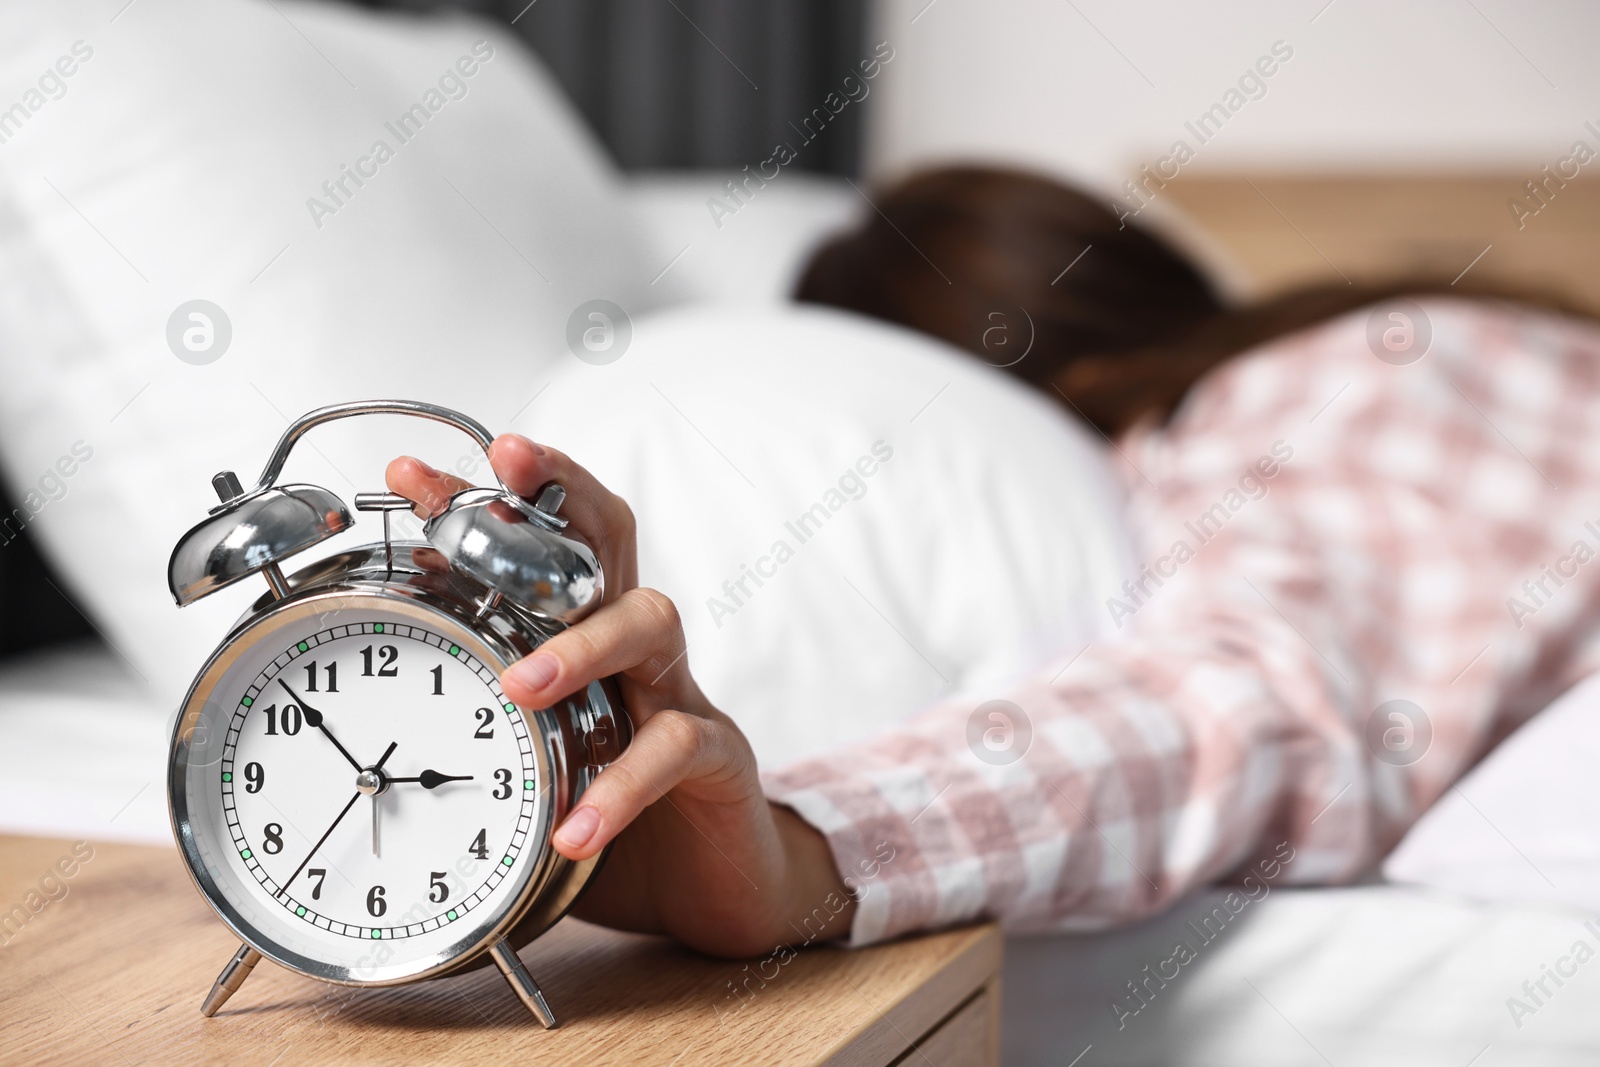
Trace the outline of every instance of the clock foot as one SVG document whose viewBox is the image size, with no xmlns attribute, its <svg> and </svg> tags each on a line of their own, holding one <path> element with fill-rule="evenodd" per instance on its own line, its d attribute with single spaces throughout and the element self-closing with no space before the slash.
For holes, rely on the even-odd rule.
<svg viewBox="0 0 1600 1067">
<path fill-rule="evenodd" d="M 493 959 L 520 1000 L 546 1029 L 554 1028 L 557 1024 L 553 1013 L 539 988 L 507 939 L 501 939 L 490 949 Z"/>
<path fill-rule="evenodd" d="M 260 953 L 246 945 L 242 945 L 220 973 L 201 1008 L 202 1015 L 209 1018 L 213 1016 L 242 985 L 254 967 L 262 958 Z"/>
</svg>

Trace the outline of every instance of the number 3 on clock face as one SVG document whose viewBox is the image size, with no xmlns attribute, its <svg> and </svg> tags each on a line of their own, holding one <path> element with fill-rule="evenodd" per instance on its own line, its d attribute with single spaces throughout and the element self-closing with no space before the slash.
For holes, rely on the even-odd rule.
<svg viewBox="0 0 1600 1067">
<path fill-rule="evenodd" d="M 192 842 L 226 918 L 252 943 L 264 938 L 298 968 L 340 980 L 402 980 L 435 970 L 502 921 L 522 897 L 549 833 L 551 757 L 541 733 L 499 688 L 504 658 L 449 618 L 379 610 L 348 610 L 264 620 L 261 634 L 246 631 L 224 646 L 191 695 L 185 711 L 196 719 L 182 789 L 174 792 L 174 820 L 181 794 Z"/>
</svg>

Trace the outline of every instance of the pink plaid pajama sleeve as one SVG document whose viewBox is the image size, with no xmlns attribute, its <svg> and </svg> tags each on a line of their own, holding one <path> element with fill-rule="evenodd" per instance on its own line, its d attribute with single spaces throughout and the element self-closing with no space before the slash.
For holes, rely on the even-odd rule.
<svg viewBox="0 0 1600 1067">
<path fill-rule="evenodd" d="M 1067 654 L 1003 698 L 1021 710 L 1012 762 L 985 763 L 967 742 L 977 701 L 945 701 L 864 742 L 768 774 L 767 791 L 822 832 L 861 899 L 850 939 L 855 945 L 987 916 L 1018 930 L 1093 929 L 1161 911 L 1186 891 L 1266 861 L 1280 884 L 1340 881 L 1368 869 L 1434 800 L 1498 740 L 1592 668 L 1600 597 L 1600 379 L 1600 328 L 1502 305 L 1419 300 L 1432 339 L 1422 359 L 1400 366 L 1375 357 L 1366 310 L 1269 345 L 1207 377 L 1168 426 L 1119 442 L 1145 569 L 1107 609 L 1118 624 L 1113 637 Z M 1380 306 L 1376 337 L 1390 322 Z"/>
</svg>

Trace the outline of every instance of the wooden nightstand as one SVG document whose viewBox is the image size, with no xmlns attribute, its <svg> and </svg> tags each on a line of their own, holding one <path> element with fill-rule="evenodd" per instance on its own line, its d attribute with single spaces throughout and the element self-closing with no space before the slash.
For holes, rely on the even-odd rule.
<svg viewBox="0 0 1600 1067">
<path fill-rule="evenodd" d="M 492 968 L 413 987 L 364 991 L 315 983 L 264 962 L 215 1019 L 202 1019 L 198 1005 L 237 942 L 203 904 L 174 850 L 100 843 L 69 879 L 57 873 L 57 860 L 72 856 L 71 842 L 0 836 L 0 1063 L 321 1064 L 526 1063 L 547 1064 L 997 1064 L 1001 936 L 994 925 L 961 929 L 863 950 L 812 949 L 764 968 L 699 956 L 659 938 L 619 934 L 568 919 L 522 954 L 563 1017 L 560 1029 L 541 1031 Z"/>
</svg>

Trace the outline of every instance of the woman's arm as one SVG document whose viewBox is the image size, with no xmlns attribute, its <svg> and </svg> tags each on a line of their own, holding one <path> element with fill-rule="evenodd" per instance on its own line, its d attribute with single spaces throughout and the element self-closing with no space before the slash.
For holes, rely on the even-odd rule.
<svg viewBox="0 0 1600 1067">
<path fill-rule="evenodd" d="M 1123 633 L 1010 693 L 1015 760 L 985 750 L 983 734 L 997 724 L 977 701 L 946 702 L 857 744 L 758 779 L 750 747 L 731 721 L 708 704 L 689 675 L 676 613 L 661 594 L 637 589 L 632 514 L 567 457 L 512 436 L 498 439 L 491 458 L 508 487 L 527 495 L 554 479 L 569 487 L 568 518 L 601 554 L 611 587 L 601 610 L 506 673 L 507 694 L 538 707 L 615 672 L 639 732 L 631 750 L 601 776 L 556 837 L 563 854 L 583 858 L 614 839 L 617 847 L 581 913 L 618 927 L 667 932 L 707 952 L 737 955 L 848 933 L 856 944 L 978 917 L 999 917 L 1016 927 L 1095 928 L 1152 914 L 1192 888 L 1249 866 L 1258 882 L 1325 882 L 1360 873 L 1492 743 L 1600 659 L 1600 567 L 1583 566 L 1573 538 L 1600 540 L 1583 522 L 1600 493 L 1600 423 L 1595 420 L 1600 335 L 1495 311 L 1431 305 L 1436 341 L 1426 360 L 1399 368 L 1371 357 L 1359 314 L 1217 372 L 1168 429 L 1122 451 L 1140 468 L 1132 499 L 1149 566 L 1108 609 Z M 390 486 L 431 510 L 461 484 L 407 459 L 390 468 Z M 1532 580 L 1542 592 L 1520 608 L 1504 598 Z M 1513 450 L 1496 426 L 1513 427 L 1522 443 Z"/>
<path fill-rule="evenodd" d="M 1088 927 L 1159 911 L 1177 895 L 1234 867 L 1270 836 L 1303 843 L 1305 824 L 1336 790 L 1326 780 L 1336 767 L 1358 798 L 1368 793 L 1357 741 L 1332 706 L 1328 667 L 1282 617 L 1238 597 L 1218 596 L 1209 575 L 1247 565 L 1265 595 L 1279 598 L 1287 561 L 1258 544 L 1213 549 L 1211 567 L 1199 567 L 1199 599 L 1174 588 L 1140 612 L 1149 621 L 1138 640 L 1093 648 L 1056 680 L 1006 694 L 1019 719 L 1002 725 L 981 717 L 979 732 L 1010 725 L 1019 759 L 983 762 L 972 745 L 971 702 L 937 706 L 871 740 L 771 775 L 764 792 L 750 747 L 733 722 L 707 702 L 689 672 L 681 625 L 670 599 L 637 585 L 634 522 L 627 505 L 566 456 L 510 434 L 497 439 L 490 458 L 507 487 L 530 498 L 549 480 L 568 487 L 564 515 L 600 555 L 609 583 L 602 609 L 505 672 L 505 692 L 524 707 L 547 706 L 601 676 L 616 674 L 637 732 L 631 748 L 599 777 L 554 837 L 558 851 L 580 860 L 615 842 L 610 860 L 579 906 L 580 916 L 619 928 L 668 933 L 705 952 L 737 956 L 768 952 L 777 944 L 847 937 L 860 943 L 986 915 L 1046 924 L 1068 916 Z M 429 515 L 465 484 L 407 457 L 390 465 L 389 483 Z M 1365 844 L 1341 815 L 1337 856 L 1362 856 Z M 1306 795 L 1299 806 L 1284 804 L 1290 781 Z"/>
<path fill-rule="evenodd" d="M 1091 929 L 1127 922 L 1164 910 L 1184 893 L 1249 865 L 1268 882 L 1332 880 L 1352 874 L 1370 860 L 1389 827 L 1370 810 L 1377 785 L 1343 679 L 1348 650 L 1331 630 L 1294 616 L 1339 668 L 1323 661 L 1305 640 L 1240 582 L 1239 594 L 1221 590 L 1203 612 L 1176 613 L 1130 640 L 1092 647 L 1051 681 L 1061 667 L 989 704 L 971 700 L 938 705 L 864 743 L 770 774 L 767 793 L 824 830 L 841 870 L 863 883 L 851 940 L 859 944 L 982 917 L 1001 917 L 1014 929 Z M 1305 605 L 1257 575 L 1256 587 L 1294 613 Z"/>
<path fill-rule="evenodd" d="M 1289 339 L 1212 375 L 1168 428 L 1120 443 L 1146 566 L 1107 609 L 1118 634 L 1002 696 L 1017 708 L 1012 753 L 982 752 L 987 719 L 978 699 L 943 703 L 867 740 L 768 776 L 767 792 L 824 831 L 845 875 L 873 874 L 851 931 L 856 944 L 987 915 L 1020 929 L 1092 928 L 1141 918 L 1214 879 L 1253 873 L 1251 885 L 1343 881 L 1369 868 L 1493 743 L 1600 662 L 1600 565 L 1583 563 L 1600 553 L 1599 331 L 1505 308 L 1430 303 L 1434 347 L 1423 360 L 1399 367 L 1373 357 L 1365 311 Z"/>
</svg>

